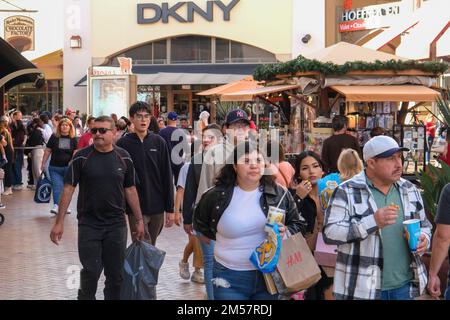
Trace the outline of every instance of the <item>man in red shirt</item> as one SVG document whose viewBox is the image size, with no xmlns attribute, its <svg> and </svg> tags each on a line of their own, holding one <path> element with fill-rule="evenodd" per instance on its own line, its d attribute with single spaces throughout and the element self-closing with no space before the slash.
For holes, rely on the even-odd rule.
<svg viewBox="0 0 450 320">
<path fill-rule="evenodd" d="M 87 125 L 89 130 L 84 133 L 80 138 L 78 142 L 77 149 L 78 150 L 79 150 L 88 146 L 92 145 L 93 143 L 92 135 L 90 131 L 92 128 L 94 124 L 95 117 L 91 116 L 87 119 Z"/>
</svg>

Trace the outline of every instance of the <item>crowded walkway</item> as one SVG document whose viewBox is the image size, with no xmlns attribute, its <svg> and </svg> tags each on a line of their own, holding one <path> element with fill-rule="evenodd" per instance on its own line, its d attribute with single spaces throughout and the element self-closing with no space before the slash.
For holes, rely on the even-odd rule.
<svg viewBox="0 0 450 320">
<path fill-rule="evenodd" d="M 66 218 L 64 240 L 57 247 L 49 240 L 49 233 L 56 217 L 49 212 L 52 204 L 37 204 L 33 202 L 34 192 L 26 188 L 20 191 L 16 191 L 12 197 L 6 196 L 2 198 L 6 208 L 1 211 L 5 216 L 5 222 L 0 228 L 0 281 L 1 285 L 0 300 L 24 299 L 29 300 L 76 300 L 79 277 L 77 272 L 81 267 L 78 256 L 77 245 L 77 226 L 76 215 L 72 214 Z M 179 263 L 185 244 L 186 234 L 181 227 L 174 226 L 170 228 L 164 228 L 158 240 L 158 247 L 166 252 L 164 263 L 159 274 L 159 282 L 157 288 L 157 299 L 162 300 L 179 300 L 183 299 L 194 300 L 204 299 L 205 290 L 203 285 L 181 279 L 179 275 Z M 97 292 L 97 299 L 103 299 L 104 277 L 102 274 Z M 72 212 L 76 212 L 76 197 L 71 203 L 70 208 Z M 128 234 L 128 245 L 132 239 Z"/>
</svg>

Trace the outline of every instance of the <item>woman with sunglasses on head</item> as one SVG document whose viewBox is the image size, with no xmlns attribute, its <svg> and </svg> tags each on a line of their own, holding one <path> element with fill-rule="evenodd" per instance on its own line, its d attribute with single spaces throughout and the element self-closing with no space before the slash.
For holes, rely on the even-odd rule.
<svg viewBox="0 0 450 320">
<path fill-rule="evenodd" d="M 218 176 L 214 187 L 204 193 L 195 210 L 193 218 L 193 228 L 211 240 L 215 240 L 213 276 L 213 295 L 216 300 L 275 300 L 279 296 L 268 293 L 262 272 L 256 269 L 249 259 L 254 249 L 266 239 L 265 225 L 266 225 L 269 206 L 278 207 L 285 211 L 284 224 L 280 224 L 280 234 L 283 238 L 287 230 L 292 234 L 302 231 L 302 222 L 292 197 L 288 192 L 285 197 L 285 189 L 275 183 L 273 175 L 263 175 L 267 163 L 263 154 L 249 142 L 243 142 L 235 147 L 232 154 Z"/>
<path fill-rule="evenodd" d="M 69 165 L 69 163 L 77 147 L 77 142 L 75 129 L 69 118 L 62 118 L 59 122 L 56 128 L 56 133 L 52 134 L 47 144 L 41 166 L 41 172 L 45 171 L 46 164 L 51 154 L 50 163 L 48 169 L 52 184 L 54 205 L 50 212 L 54 214 L 58 214 L 58 204 L 64 185 L 63 181 Z M 69 209 L 66 213 L 70 213 Z"/>
</svg>

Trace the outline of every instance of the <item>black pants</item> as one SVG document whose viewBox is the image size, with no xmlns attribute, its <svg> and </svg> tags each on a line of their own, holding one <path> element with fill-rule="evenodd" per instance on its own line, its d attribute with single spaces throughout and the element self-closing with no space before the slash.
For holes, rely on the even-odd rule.
<svg viewBox="0 0 450 320">
<path fill-rule="evenodd" d="M 8 159 L 8 163 L 4 165 L 3 169 L 4 171 L 4 187 L 7 188 L 11 187 L 12 186 L 13 174 L 13 165 L 10 161 L 12 160 Z"/>
<path fill-rule="evenodd" d="M 31 153 L 30 151 L 27 155 L 27 162 L 28 180 L 28 185 L 34 185 L 34 180 L 32 170 L 32 164 Z"/>
<path fill-rule="evenodd" d="M 126 225 L 117 227 L 101 228 L 96 228 L 84 225 L 80 225 L 78 231 L 78 248 L 80 261 L 83 267 L 80 273 L 80 288 L 78 294 L 78 300 L 95 300 L 95 296 L 97 289 L 98 281 L 103 270 L 105 274 L 105 281 L 104 296 L 105 300 L 120 300 L 120 294 L 121 286 L 123 279 L 123 269 L 127 237 L 127 229 Z"/>
</svg>

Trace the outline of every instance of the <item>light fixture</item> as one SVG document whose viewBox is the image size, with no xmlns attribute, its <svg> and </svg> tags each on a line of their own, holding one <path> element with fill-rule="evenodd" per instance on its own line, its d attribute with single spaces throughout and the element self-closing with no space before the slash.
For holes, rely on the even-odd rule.
<svg viewBox="0 0 450 320">
<path fill-rule="evenodd" d="M 73 35 L 70 39 L 70 48 L 82 48 L 82 40 L 80 36 L 78 35 Z"/>
<path fill-rule="evenodd" d="M 302 37 L 301 41 L 306 44 L 307 43 L 311 40 L 311 36 L 310 34 L 306 34 L 306 35 Z"/>
</svg>

